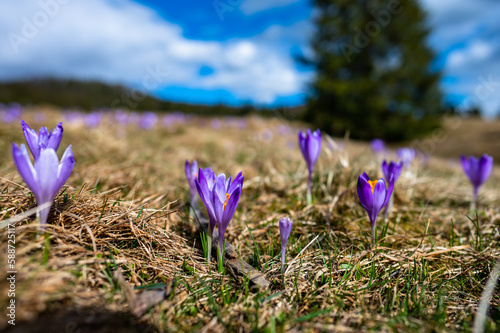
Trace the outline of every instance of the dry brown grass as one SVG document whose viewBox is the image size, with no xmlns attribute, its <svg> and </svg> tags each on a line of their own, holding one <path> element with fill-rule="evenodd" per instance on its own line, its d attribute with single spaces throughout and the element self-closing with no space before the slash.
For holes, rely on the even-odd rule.
<svg viewBox="0 0 500 333">
<path fill-rule="evenodd" d="M 396 186 L 395 208 L 385 225 L 379 216 L 379 238 L 384 227 L 388 230 L 376 249 L 372 249 L 369 222 L 356 197 L 355 186 L 358 175 L 364 171 L 373 176 L 381 174 L 369 148 L 361 143 L 345 142 L 350 166 L 342 166 L 338 151 L 331 151 L 325 145 L 314 175 L 314 206 L 305 206 L 306 168 L 296 144 L 296 133 L 280 134 L 281 120 L 250 118 L 244 130 L 228 127 L 215 131 L 198 118 L 189 125 L 145 131 L 135 128 L 124 130 L 111 123 L 89 130 L 80 125 L 66 125 L 62 147 L 73 144 L 77 164 L 64 193 L 58 197 L 50 215 L 47 236 L 36 237 L 37 226 L 32 216 L 16 224 L 17 318 L 18 322 L 50 322 L 51 315 L 66 310 L 77 311 L 53 320 L 62 324 L 73 322 L 85 332 L 92 325 L 105 329 L 126 323 L 131 330 L 188 331 L 212 332 L 231 331 L 312 331 L 353 332 L 363 330 L 386 331 L 467 331 L 491 267 L 499 253 L 500 196 L 496 186 L 500 180 L 500 170 L 496 169 L 480 193 L 478 221 L 466 217 L 471 189 L 458 164 L 433 158 L 428 166 L 416 162 L 413 177 L 402 177 Z M 249 290 L 249 284 L 228 274 L 218 275 L 214 261 L 209 270 L 201 255 L 196 223 L 184 215 L 188 195 L 183 161 L 197 158 L 201 166 L 235 175 L 240 169 L 245 174 L 245 182 L 239 208 L 226 233 L 228 240 L 243 259 L 261 271 L 271 283 L 269 290 L 257 292 Z M 139 318 L 132 319 L 125 292 L 112 277 L 119 267 L 127 281 L 136 287 L 167 283 L 174 277 L 178 282 L 174 295 Z M 16 174 L 9 156 L 0 156 L 0 221 L 34 207 L 34 200 Z M 280 271 L 278 218 L 289 215 L 294 223 L 289 245 L 285 285 Z M 0 148 L 7 148 L 8 141 L 23 142 L 20 125 L 0 125 Z M 2 258 L 6 258 L 6 232 L 4 228 L 0 234 Z M 6 267 L 2 265 L 0 281 L 3 290 L 6 286 Z M 498 291 L 492 301 L 493 310 L 500 304 Z M 0 302 L 6 304 L 6 292 L 1 291 Z M 55 123 L 59 113 L 48 111 Z M 490 321 L 490 329 L 498 327 L 495 319 Z M 92 308 L 94 318 L 87 323 Z M 120 321 L 110 319 L 121 314 Z"/>
</svg>

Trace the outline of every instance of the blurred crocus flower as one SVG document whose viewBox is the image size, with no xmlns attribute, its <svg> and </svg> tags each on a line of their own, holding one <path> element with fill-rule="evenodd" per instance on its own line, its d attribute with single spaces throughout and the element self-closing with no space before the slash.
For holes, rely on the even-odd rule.
<svg viewBox="0 0 500 333">
<path fill-rule="evenodd" d="M 376 180 L 371 180 L 365 172 L 359 176 L 357 184 L 357 193 L 361 204 L 366 210 L 370 220 L 373 240 L 373 244 L 375 245 L 376 239 L 376 220 L 379 213 L 384 206 L 386 206 L 393 191 L 394 183 L 394 179 L 392 175 L 389 181 L 389 188 L 387 188 L 383 178 Z"/>
<path fill-rule="evenodd" d="M 21 107 L 18 103 L 13 103 L 6 107 L 4 111 L 0 110 L 0 112 L 1 120 L 6 123 L 12 123 L 17 121 L 20 119 L 22 111 L 21 112 Z"/>
<path fill-rule="evenodd" d="M 403 163 L 401 162 L 399 163 L 392 161 L 388 164 L 385 159 L 382 163 L 382 169 L 384 176 L 385 180 L 388 181 L 392 178 L 394 183 L 396 183 L 400 176 L 403 168 Z M 384 215 L 386 219 L 388 215 L 392 209 L 393 203 L 393 196 L 391 193 L 390 199 L 386 206 Z"/>
<path fill-rule="evenodd" d="M 312 132 L 308 128 L 306 134 L 300 131 L 298 135 L 298 139 L 300 148 L 307 165 L 309 173 L 308 182 L 307 202 L 309 205 L 312 204 L 311 186 L 312 180 L 312 176 L 313 170 L 321 151 L 321 133 L 319 129 L 313 132 Z"/>
<path fill-rule="evenodd" d="M 48 207 L 43 208 L 38 212 L 42 230 L 46 223 L 51 206 L 56 196 L 69 177 L 75 165 L 75 160 L 72 152 L 71 145 L 67 148 L 60 162 L 55 150 L 52 148 L 41 149 L 38 157 L 35 161 L 35 165 L 32 164 L 25 145 L 21 144 L 19 148 L 14 142 L 12 146 L 14 161 L 19 173 L 27 185 L 33 193 L 39 206 L 49 203 Z"/>
<path fill-rule="evenodd" d="M 158 120 L 158 116 L 155 113 L 151 112 L 145 112 L 141 117 L 139 122 L 139 126 L 143 129 L 148 130 L 152 129 L 155 127 Z"/>
<path fill-rule="evenodd" d="M 87 127 L 92 128 L 98 127 L 102 120 L 102 113 L 98 112 L 91 112 L 85 116 L 85 123 Z"/>
<path fill-rule="evenodd" d="M 24 120 L 21 120 L 22 129 L 27 143 L 30 150 L 36 161 L 39 157 L 40 151 L 46 148 L 50 148 L 57 151 L 61 141 L 63 134 L 63 129 L 62 122 L 58 123 L 55 129 L 50 131 L 45 127 L 41 127 L 38 133 L 34 130 L 30 128 Z"/>
<path fill-rule="evenodd" d="M 388 164 L 385 159 L 382 163 L 382 169 L 384 176 L 385 180 L 388 181 L 391 179 L 392 174 L 393 178 L 394 183 L 398 180 L 401 174 L 403 167 L 403 163 L 401 162 L 399 163 L 392 161 Z"/>
<path fill-rule="evenodd" d="M 200 197 L 207 210 L 210 222 L 210 231 L 208 232 L 209 248 L 210 250 L 214 225 L 217 225 L 219 235 L 218 235 L 220 259 L 223 260 L 224 248 L 224 234 L 236 210 L 240 197 L 244 178 L 241 172 L 233 179 L 230 177 L 226 180 L 226 175 L 222 173 L 217 176 L 211 169 L 199 169 L 198 173 L 198 177 L 195 181 L 196 186 Z"/>
<path fill-rule="evenodd" d="M 286 252 L 286 247 L 290 234 L 292 227 L 292 220 L 289 218 L 281 218 L 279 221 L 279 226 L 281 241 L 281 258 L 282 268 L 283 268 L 285 264 Z"/>
<path fill-rule="evenodd" d="M 384 154 L 386 151 L 386 149 L 384 141 L 380 139 L 375 139 L 370 142 L 372 149 L 373 150 L 375 154 Z"/>
<path fill-rule="evenodd" d="M 415 150 L 412 148 L 403 147 L 405 148 L 400 148 L 396 150 L 397 155 L 405 168 L 411 167 L 410 166 L 415 157 Z"/>
<path fill-rule="evenodd" d="M 469 156 L 467 159 L 463 154 L 461 157 L 462 165 L 464 172 L 469 179 L 473 186 L 473 198 L 471 202 L 471 211 L 475 210 L 476 206 L 478 191 L 480 187 L 487 179 L 491 173 L 493 166 L 493 158 L 485 153 L 478 159 L 473 156 Z"/>
</svg>

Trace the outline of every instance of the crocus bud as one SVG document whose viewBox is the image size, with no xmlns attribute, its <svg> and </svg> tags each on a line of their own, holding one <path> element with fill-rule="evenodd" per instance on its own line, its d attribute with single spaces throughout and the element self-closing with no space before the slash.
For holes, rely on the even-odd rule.
<svg viewBox="0 0 500 333">
<path fill-rule="evenodd" d="M 491 173 L 493 166 L 493 158 L 485 153 L 480 159 L 473 157 L 475 156 L 470 156 L 467 159 L 463 154 L 461 157 L 463 170 L 466 175 L 469 179 L 473 186 L 473 199 L 471 203 L 471 210 L 474 210 L 477 198 L 479 188 L 487 179 Z"/>
<path fill-rule="evenodd" d="M 285 262 L 286 245 L 292 228 L 292 220 L 289 218 L 281 218 L 279 221 L 279 225 L 281 241 L 281 258 L 282 266 L 284 266 Z"/>
</svg>

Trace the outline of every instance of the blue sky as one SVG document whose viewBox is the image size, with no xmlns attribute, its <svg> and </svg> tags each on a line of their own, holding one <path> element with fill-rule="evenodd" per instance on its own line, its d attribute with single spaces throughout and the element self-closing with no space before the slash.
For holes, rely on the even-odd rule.
<svg viewBox="0 0 500 333">
<path fill-rule="evenodd" d="M 108 82 L 125 84 L 132 88 L 171 100 L 199 103 L 225 103 L 234 104 L 251 103 L 270 106 L 298 105 L 304 102 L 308 84 L 315 74 L 309 69 L 300 67 L 294 60 L 294 54 L 312 55 L 307 43 L 313 32 L 312 20 L 313 10 L 309 0 L 189 0 L 182 1 L 140 0 L 38 0 L 16 1 L 0 0 L 0 36 L 5 37 L 0 44 L 0 80 L 5 80 L 37 76 L 53 76 L 103 80 Z M 500 11 L 500 2 L 493 0 L 420 0 L 429 15 L 429 25 L 433 28 L 429 43 L 437 53 L 436 64 L 443 69 L 442 87 L 448 99 L 464 108 L 477 103 L 490 117 L 500 110 L 500 21 L 497 16 Z"/>
</svg>

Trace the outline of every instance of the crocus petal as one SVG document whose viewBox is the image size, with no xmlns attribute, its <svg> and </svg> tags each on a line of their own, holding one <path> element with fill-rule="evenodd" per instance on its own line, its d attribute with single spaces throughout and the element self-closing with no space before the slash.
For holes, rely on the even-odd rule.
<svg viewBox="0 0 500 333">
<path fill-rule="evenodd" d="M 24 120 L 21 120 L 22 129 L 27 143 L 30 150 L 34 158 L 37 159 L 39 154 L 38 137 L 38 136 L 35 130 L 31 129 Z"/>
<path fill-rule="evenodd" d="M 232 176 L 228 176 L 230 177 L 226 180 L 225 185 L 226 189 L 226 193 L 229 193 L 229 189 L 232 182 Z"/>
<path fill-rule="evenodd" d="M 306 141 L 307 145 L 308 159 L 309 161 L 308 166 L 311 173 L 316 163 L 320 153 L 321 149 L 321 138 L 319 132 L 314 132 L 314 134 L 308 136 L 308 140 Z"/>
<path fill-rule="evenodd" d="M 66 150 L 64 154 L 58 167 L 57 178 L 57 182 L 56 182 L 53 190 L 56 195 L 62 187 L 64 185 L 71 174 L 75 165 L 75 161 L 72 150 L 71 144 Z"/>
<path fill-rule="evenodd" d="M 478 172 L 480 176 L 480 184 L 483 184 L 487 179 L 491 173 L 493 166 L 493 159 L 492 157 L 485 154 L 481 157 L 481 158 L 479 162 L 479 170 Z"/>
<path fill-rule="evenodd" d="M 303 136 L 305 135 L 301 132 L 299 132 L 299 144 L 303 157 L 306 162 L 306 164 L 308 167 L 309 168 L 310 163 L 309 156 L 307 152 L 308 142 L 309 139 L 309 135 Z"/>
<path fill-rule="evenodd" d="M 305 140 L 304 133 L 301 131 L 299 131 L 298 136 L 300 150 L 303 151 L 301 152 L 305 151 Z"/>
<path fill-rule="evenodd" d="M 43 204 L 43 203 L 52 201 L 57 193 L 54 193 L 55 184 L 57 183 L 57 176 L 59 164 L 58 158 L 56 152 L 52 149 L 44 149 L 40 151 L 40 155 L 38 159 L 35 163 L 35 170 L 37 175 L 37 179 L 39 188 L 39 196 L 40 202 L 37 204 Z"/>
<path fill-rule="evenodd" d="M 394 174 L 391 174 L 388 181 L 389 181 L 389 186 L 386 192 L 386 197 L 383 206 L 386 206 L 388 203 L 393 192 L 394 186 L 396 179 L 394 176 Z"/>
<path fill-rule="evenodd" d="M 373 206 L 373 197 L 370 184 L 368 182 L 369 179 L 365 172 L 358 178 L 357 189 L 358 197 L 362 206 L 368 211 L 371 211 Z"/>
<path fill-rule="evenodd" d="M 21 143 L 20 148 L 14 143 L 12 145 L 12 150 L 14 162 L 17 168 L 19 173 L 27 185 L 33 193 L 38 201 L 38 192 L 39 194 L 37 179 L 35 170 L 32 164 L 30 159 L 25 145 Z"/>
<path fill-rule="evenodd" d="M 398 180 L 401 174 L 403 168 L 403 164 L 402 162 L 398 163 L 394 162 L 391 162 L 392 166 L 390 172 L 394 177 L 394 183 Z M 390 184 L 390 176 L 386 178 L 389 182 Z"/>
<path fill-rule="evenodd" d="M 383 160 L 382 165 L 381 164 L 382 171 L 386 180 L 387 179 L 389 178 L 389 166 L 387 162 L 385 161 L 387 160 Z"/>
<path fill-rule="evenodd" d="M 242 188 L 238 186 L 230 196 L 228 200 L 225 208 L 223 212 L 222 221 L 222 226 L 227 228 L 227 226 L 231 220 L 234 215 L 238 205 L 241 193 Z"/>
<path fill-rule="evenodd" d="M 470 178 L 469 168 L 469 162 L 467 158 L 463 155 L 461 155 L 461 159 L 463 170 L 466 175 L 470 180 L 471 176 Z"/>
<path fill-rule="evenodd" d="M 49 135 L 47 127 L 41 127 L 39 131 L 38 138 L 38 146 L 46 148 L 47 147 Z"/>
<path fill-rule="evenodd" d="M 185 165 L 185 171 L 186 177 L 188 181 L 189 182 L 190 182 L 191 176 L 191 170 L 189 161 L 186 158 Z"/>
<path fill-rule="evenodd" d="M 242 187 L 243 186 L 244 176 L 243 176 L 241 171 L 240 171 L 237 176 L 236 176 L 228 189 L 227 193 L 232 194 L 234 191 L 238 186 Z"/>
<path fill-rule="evenodd" d="M 210 219 L 214 221 L 215 218 L 210 191 L 206 177 L 205 173 L 200 169 L 199 168 L 198 179 L 195 180 L 195 184 L 198 191 L 198 193 L 203 203 L 207 210 Z"/>
<path fill-rule="evenodd" d="M 56 152 L 59 146 L 63 135 L 63 131 L 62 122 L 60 122 L 52 132 L 49 137 L 47 145 L 47 148 L 53 148 Z"/>
<path fill-rule="evenodd" d="M 378 179 L 378 180 L 374 188 L 374 190 L 372 194 L 373 200 L 373 205 L 371 211 L 369 212 L 370 218 L 372 225 L 373 226 L 381 209 L 383 208 L 386 200 L 386 191 L 385 183 L 383 179 Z"/>
<path fill-rule="evenodd" d="M 191 175 L 190 177 L 194 178 L 195 175 L 199 169 L 198 164 L 196 160 L 195 159 L 192 163 L 191 168 Z"/>
<path fill-rule="evenodd" d="M 224 208 L 224 204 L 226 200 L 225 183 L 222 178 L 218 178 L 212 192 L 212 204 L 213 206 L 215 219 L 219 230 L 221 227 L 222 220 Z"/>
</svg>

